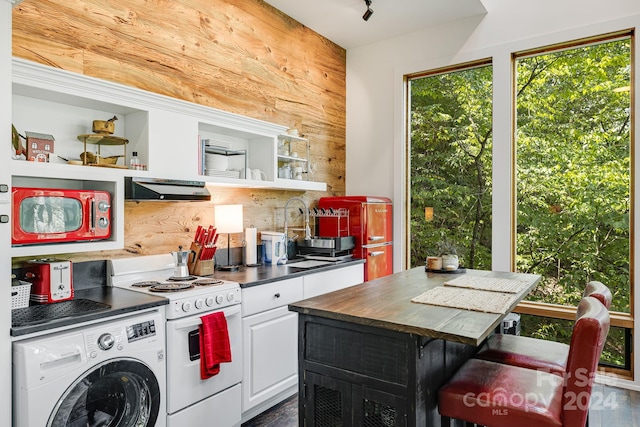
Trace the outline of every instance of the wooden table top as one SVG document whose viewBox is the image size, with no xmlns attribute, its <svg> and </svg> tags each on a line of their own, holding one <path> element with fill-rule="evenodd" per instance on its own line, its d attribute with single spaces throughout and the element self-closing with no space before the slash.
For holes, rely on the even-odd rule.
<svg viewBox="0 0 640 427">
<path fill-rule="evenodd" d="M 289 310 L 305 314 L 423 336 L 448 340 L 478 346 L 495 328 L 506 315 L 466 310 L 411 302 L 411 299 L 434 287 L 442 286 L 444 282 L 459 275 L 425 272 L 425 267 L 417 267 L 355 286 L 294 303 L 289 305 Z M 507 312 L 511 311 L 541 280 L 541 275 L 477 270 L 467 270 L 466 274 L 471 275 L 527 281 L 528 286 L 516 295 L 514 302 Z"/>
</svg>

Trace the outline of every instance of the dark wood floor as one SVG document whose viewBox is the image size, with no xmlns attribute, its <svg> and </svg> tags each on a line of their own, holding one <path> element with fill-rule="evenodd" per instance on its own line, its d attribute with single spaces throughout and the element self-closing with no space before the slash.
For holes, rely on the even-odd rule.
<svg viewBox="0 0 640 427">
<path fill-rule="evenodd" d="M 592 392 L 589 427 L 640 427 L 640 392 L 631 391 L 613 387 L 596 384 Z M 298 403 L 297 394 L 290 398 L 277 405 L 270 410 L 243 424 L 242 427 L 298 427 Z"/>
<path fill-rule="evenodd" d="M 242 424 L 242 427 L 264 427 L 268 426 L 277 427 L 298 427 L 298 402 L 297 393 L 291 397 L 256 417 Z"/>
</svg>

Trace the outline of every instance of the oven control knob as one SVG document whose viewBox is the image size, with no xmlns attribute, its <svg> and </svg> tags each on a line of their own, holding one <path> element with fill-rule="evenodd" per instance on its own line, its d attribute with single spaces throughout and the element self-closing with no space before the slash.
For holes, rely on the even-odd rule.
<svg viewBox="0 0 640 427">
<path fill-rule="evenodd" d="M 216 298 L 216 303 L 218 304 L 222 304 L 224 301 L 224 296 L 222 295 L 217 295 Z"/>
<path fill-rule="evenodd" d="M 198 299 L 195 301 L 195 305 L 196 309 L 201 309 L 203 307 L 204 303 L 203 299 Z"/>
<path fill-rule="evenodd" d="M 189 312 L 191 309 L 191 302 L 187 301 L 182 304 L 182 308 L 183 312 Z"/>
<path fill-rule="evenodd" d="M 227 295 L 227 299 L 229 302 L 233 302 L 235 297 L 235 294 L 233 293 L 228 293 Z"/>
<path fill-rule="evenodd" d="M 115 342 L 114 336 L 109 333 L 103 333 L 98 339 L 98 344 L 99 348 L 106 351 L 112 348 Z"/>
<path fill-rule="evenodd" d="M 214 305 L 215 300 L 214 298 L 210 296 L 211 297 L 207 297 L 205 301 L 206 305 L 210 307 Z"/>
</svg>

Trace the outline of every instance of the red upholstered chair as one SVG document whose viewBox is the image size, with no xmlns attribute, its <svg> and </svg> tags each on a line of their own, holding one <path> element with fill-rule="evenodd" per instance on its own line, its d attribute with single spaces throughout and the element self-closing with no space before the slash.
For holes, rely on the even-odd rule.
<svg viewBox="0 0 640 427">
<path fill-rule="evenodd" d="M 573 329 L 565 372 L 563 376 L 535 370 L 478 359 L 468 360 L 439 391 L 439 411 L 442 417 L 442 426 L 449 426 L 452 418 L 489 427 L 562 427 L 583 427 L 587 419 L 592 387 L 599 360 L 609 329 L 609 311 L 594 297 L 585 297 L 578 306 L 578 317 Z"/>
<path fill-rule="evenodd" d="M 478 352 L 475 357 L 480 359 L 532 369 L 542 370 L 560 375 L 564 373 L 569 350 L 569 346 L 565 344 L 551 341 L 519 336 L 502 334 L 494 334 L 488 338 Z M 589 296 L 597 298 L 608 310 L 611 304 L 612 295 L 608 287 L 600 282 L 592 281 L 587 284 L 583 296 Z"/>
</svg>

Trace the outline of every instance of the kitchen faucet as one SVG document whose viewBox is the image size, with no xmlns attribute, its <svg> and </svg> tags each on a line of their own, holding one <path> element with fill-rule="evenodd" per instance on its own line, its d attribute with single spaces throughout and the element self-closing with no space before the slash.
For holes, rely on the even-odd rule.
<svg viewBox="0 0 640 427">
<path fill-rule="evenodd" d="M 294 200 L 298 200 L 303 204 L 304 208 L 303 212 L 305 217 L 305 240 L 311 240 L 311 234 L 309 224 L 309 212 L 308 207 L 306 203 L 302 198 L 298 197 L 292 197 L 286 202 L 284 212 L 284 230 L 285 238 L 287 238 L 288 226 L 288 219 L 287 212 L 289 203 Z"/>
</svg>

